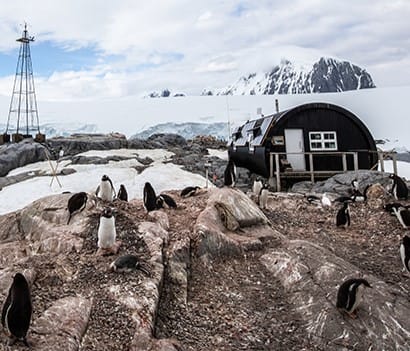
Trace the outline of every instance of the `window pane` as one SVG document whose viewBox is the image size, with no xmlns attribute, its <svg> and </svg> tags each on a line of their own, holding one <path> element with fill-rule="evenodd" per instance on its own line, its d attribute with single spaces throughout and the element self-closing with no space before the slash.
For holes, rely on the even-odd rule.
<svg viewBox="0 0 410 351">
<path fill-rule="evenodd" d="M 321 134 L 319 133 L 311 133 L 310 136 L 311 140 L 320 140 L 321 138 Z"/>
<path fill-rule="evenodd" d="M 336 148 L 336 146 L 335 142 L 325 142 L 324 145 L 326 149 L 332 149 Z"/>
<path fill-rule="evenodd" d="M 317 148 L 321 149 L 322 147 L 322 143 L 320 142 L 312 142 L 311 144 L 311 148 L 313 149 L 317 149 Z"/>
</svg>

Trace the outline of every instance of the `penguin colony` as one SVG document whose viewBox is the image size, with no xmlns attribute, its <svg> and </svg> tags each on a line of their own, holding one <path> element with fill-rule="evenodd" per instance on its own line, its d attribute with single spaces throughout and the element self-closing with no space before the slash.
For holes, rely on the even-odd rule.
<svg viewBox="0 0 410 351">
<path fill-rule="evenodd" d="M 3 306 L 1 320 L 3 326 L 10 336 L 9 346 L 19 340 L 29 347 L 26 338 L 30 323 L 33 309 L 29 284 L 23 274 L 16 273 Z M 341 311 L 348 314 L 352 318 L 356 318 L 356 311 L 362 299 L 364 288 L 372 288 L 367 280 L 360 278 L 353 278 L 343 282 L 338 289 L 336 307 Z M 108 248 L 113 246 L 116 239 L 115 218 L 113 208 L 105 207 L 101 214 L 98 230 L 98 238 L 97 247 L 102 248 Z M 350 212 L 349 203 L 357 201 L 360 196 L 366 201 L 367 186 L 363 194 L 360 192 L 358 180 L 352 180 L 352 195 L 338 198 L 334 200 L 343 203 L 336 216 L 336 225 L 346 228 L 350 225 Z M 147 212 L 166 207 L 171 208 L 176 208 L 177 204 L 171 196 L 164 194 L 157 196 L 151 184 L 146 182 L 143 191 L 143 203 Z M 116 258 L 108 267 L 115 272 L 127 272 L 138 270 L 149 276 L 149 270 L 136 255 L 126 254 Z M 385 205 L 385 210 L 396 216 L 404 228 L 410 228 L 410 205 L 405 205 L 395 202 Z M 67 209 L 69 213 L 67 225 L 74 214 L 80 212 L 86 207 L 88 195 L 84 192 L 80 192 L 71 196 L 68 201 Z M 112 202 L 115 197 L 115 191 L 111 180 L 107 175 L 103 175 L 95 195 L 103 201 Z M 408 189 L 400 177 L 391 174 L 390 178 L 393 179 L 392 194 L 396 200 L 408 198 Z M 400 255 L 405 272 L 410 275 L 410 237 L 405 235 L 400 246 Z M 268 188 L 258 180 L 253 185 L 253 192 L 260 197 L 260 207 L 266 208 Z M 235 186 L 236 172 L 234 163 L 230 160 L 225 170 L 225 177 L 224 182 L 225 186 Z M 306 199 L 311 203 L 320 202 L 323 207 L 329 207 L 333 204 L 325 192 L 321 198 L 311 194 Z M 181 190 L 180 197 L 194 196 L 200 188 L 196 186 L 191 186 Z M 128 201 L 128 195 L 125 186 L 121 184 L 117 197 L 120 201 Z"/>
</svg>

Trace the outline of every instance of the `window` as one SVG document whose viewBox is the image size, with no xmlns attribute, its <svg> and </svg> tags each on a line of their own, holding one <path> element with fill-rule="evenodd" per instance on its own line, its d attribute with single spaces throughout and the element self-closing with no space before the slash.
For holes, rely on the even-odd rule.
<svg viewBox="0 0 410 351">
<path fill-rule="evenodd" d="M 323 150 L 326 151 L 333 151 L 337 150 L 337 145 L 336 132 L 327 131 L 325 132 L 309 132 L 309 137 L 310 149 L 313 151 Z"/>
</svg>

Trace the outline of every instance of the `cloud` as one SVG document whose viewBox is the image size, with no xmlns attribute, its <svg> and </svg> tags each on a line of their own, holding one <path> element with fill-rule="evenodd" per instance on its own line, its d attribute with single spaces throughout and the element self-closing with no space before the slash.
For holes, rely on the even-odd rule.
<svg viewBox="0 0 410 351">
<path fill-rule="evenodd" d="M 410 84 L 410 71 L 404 66 L 410 61 L 410 43 L 408 37 L 410 30 L 410 2 L 395 0 L 345 0 L 297 0 L 286 3 L 276 0 L 246 1 L 220 1 L 194 2 L 186 0 L 170 0 L 143 2 L 124 0 L 112 2 L 102 2 L 98 0 L 38 0 L 34 2 L 16 0 L 3 3 L 0 18 L 0 56 L 17 50 L 15 40 L 21 33 L 20 23 L 28 22 L 30 34 L 35 35 L 38 45 L 48 41 L 58 50 L 75 54 L 85 50 L 95 56 L 87 61 L 87 66 L 80 66 L 67 69 L 67 62 L 49 72 L 45 70 L 35 73 L 39 92 L 45 99 L 90 97 L 99 98 L 113 97 L 166 88 L 180 90 L 193 94 L 198 93 L 205 87 L 220 87 L 236 81 L 241 75 L 268 69 L 285 57 L 304 64 L 313 63 L 322 55 L 349 60 L 365 68 L 373 75 L 378 86 Z M 0 81 L 0 92 L 12 89 L 4 86 L 9 79 L 3 77 Z"/>
</svg>

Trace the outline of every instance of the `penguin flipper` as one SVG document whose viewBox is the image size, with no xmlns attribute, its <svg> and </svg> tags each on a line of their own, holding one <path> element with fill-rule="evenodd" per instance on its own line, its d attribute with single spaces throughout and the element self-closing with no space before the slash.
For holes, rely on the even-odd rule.
<svg viewBox="0 0 410 351">
<path fill-rule="evenodd" d="M 95 194 L 98 198 L 98 194 L 100 189 L 100 185 L 99 184 L 95 192 Z"/>
<path fill-rule="evenodd" d="M 6 327 L 6 317 L 7 311 L 11 303 L 11 296 L 10 292 L 9 292 L 3 307 L 1 319 L 1 322 L 4 327 Z"/>
<path fill-rule="evenodd" d="M 68 225 L 71 219 L 72 215 L 70 212 L 68 219 L 67 224 Z"/>
</svg>

